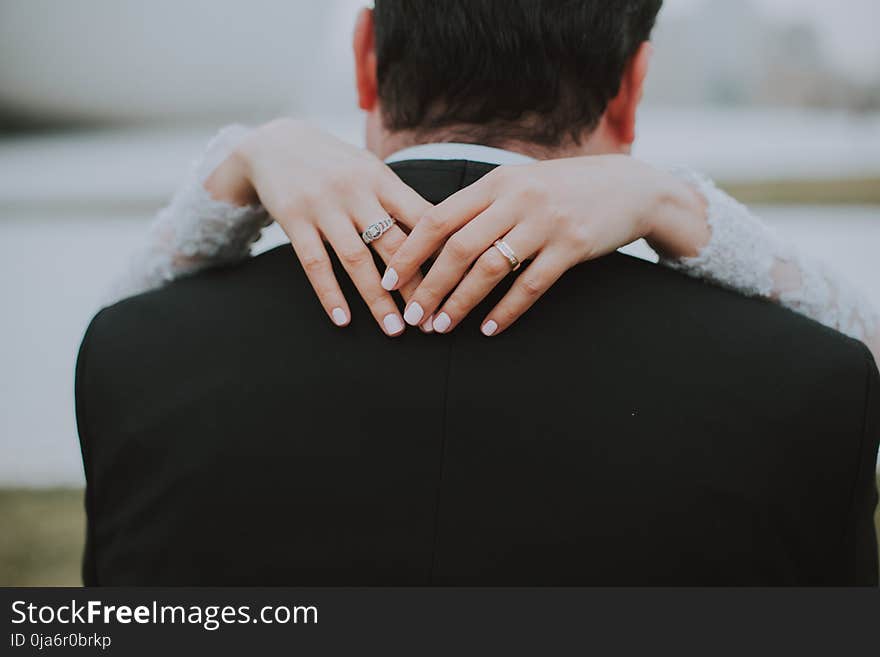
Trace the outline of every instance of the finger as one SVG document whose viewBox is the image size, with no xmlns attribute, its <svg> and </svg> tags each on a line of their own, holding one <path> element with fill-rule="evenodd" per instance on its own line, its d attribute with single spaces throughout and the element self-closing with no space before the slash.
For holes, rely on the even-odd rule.
<svg viewBox="0 0 880 657">
<path fill-rule="evenodd" d="M 417 223 L 433 206 L 414 190 L 404 183 L 391 169 L 386 167 L 388 175 L 383 178 L 376 190 L 381 204 L 388 212 L 392 216 L 409 229 L 413 228 Z"/>
<path fill-rule="evenodd" d="M 358 229 L 361 233 L 373 222 L 385 218 L 388 214 L 375 198 L 365 198 L 357 202 L 353 220 Z M 369 245 L 378 253 L 386 264 L 408 237 L 396 224 Z M 421 272 L 419 272 L 398 290 L 406 303 L 411 299 L 422 280 Z M 433 332 L 432 323 L 426 319 L 419 324 L 424 332 Z"/>
<path fill-rule="evenodd" d="M 494 245 L 483 253 L 436 314 L 434 329 L 441 333 L 448 332 L 460 323 L 475 306 L 479 303 L 507 276 L 512 272 L 512 264 Z M 535 255 L 542 245 L 533 225 L 519 224 L 507 235 L 503 237 L 504 241 L 513 251 L 521 262 Z"/>
<path fill-rule="evenodd" d="M 322 231 L 336 253 L 345 269 L 382 330 L 389 336 L 395 336 L 403 333 L 404 325 L 401 316 L 390 294 L 381 287 L 379 275 L 374 262 L 372 252 L 363 241 L 348 216 L 337 216 L 336 218 L 322 222 Z"/>
<path fill-rule="evenodd" d="M 459 283 L 473 263 L 492 245 L 494 241 L 507 232 L 515 222 L 513 214 L 507 210 L 503 203 L 496 203 L 458 231 L 448 240 L 408 304 L 404 316 L 408 321 L 415 307 L 427 315 L 433 313 L 447 296 Z"/>
<path fill-rule="evenodd" d="M 508 328 L 540 298 L 562 275 L 568 268 L 561 257 L 549 252 L 543 252 L 521 274 L 508 292 L 488 315 L 481 326 L 481 332 L 488 337 L 499 334 Z"/>
<path fill-rule="evenodd" d="M 399 227 L 394 226 L 378 238 L 372 242 L 369 246 L 375 250 L 380 256 L 384 262 L 388 262 L 399 247 L 406 239 L 406 235 Z M 423 279 L 420 271 L 398 290 L 407 302 L 412 296 Z"/>
<path fill-rule="evenodd" d="M 495 189 L 494 185 L 484 183 L 485 178 L 451 196 L 425 213 L 413 228 L 407 240 L 393 257 L 382 279 L 386 289 L 395 289 L 404 283 L 417 272 L 422 264 L 439 249 L 449 236 L 492 205 Z"/>
<path fill-rule="evenodd" d="M 295 252 L 310 282 L 327 314 L 337 326 L 345 326 L 349 324 L 351 315 L 349 308 L 334 273 L 328 254 L 319 234 L 312 225 L 304 223 L 288 226 L 287 231 Z"/>
</svg>

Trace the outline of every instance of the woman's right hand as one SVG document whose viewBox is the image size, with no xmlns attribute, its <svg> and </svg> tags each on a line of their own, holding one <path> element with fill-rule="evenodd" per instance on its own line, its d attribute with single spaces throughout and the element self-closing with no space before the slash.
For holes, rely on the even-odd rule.
<svg viewBox="0 0 880 657">
<path fill-rule="evenodd" d="M 301 121 L 280 118 L 257 129 L 206 179 L 205 188 L 215 198 L 241 207 L 259 201 L 287 235 L 324 309 L 335 324 L 345 326 L 350 322 L 351 312 L 336 279 L 324 242 L 332 247 L 383 331 L 390 336 L 402 334 L 405 324 L 390 293 L 384 290 L 369 247 L 363 241 L 360 234 L 370 225 L 390 215 L 410 229 L 432 205 L 404 183 L 379 159 L 368 152 L 345 143 Z M 406 233 L 398 226 L 394 226 L 371 244 L 387 264 L 406 237 Z M 399 290 L 406 302 L 421 281 L 420 273 Z M 424 321 L 424 330 L 429 330 L 430 321 Z"/>
</svg>

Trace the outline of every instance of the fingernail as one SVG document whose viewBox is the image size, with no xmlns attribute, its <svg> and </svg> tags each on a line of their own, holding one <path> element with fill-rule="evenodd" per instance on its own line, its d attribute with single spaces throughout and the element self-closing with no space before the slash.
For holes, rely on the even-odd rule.
<svg viewBox="0 0 880 657">
<path fill-rule="evenodd" d="M 481 330 L 484 335 L 488 337 L 493 335 L 496 331 L 498 327 L 497 323 L 493 320 L 489 320 L 483 324 Z"/>
<path fill-rule="evenodd" d="M 421 326 L 422 330 L 428 333 L 434 333 L 433 325 L 433 321 L 434 317 L 432 313 L 427 319 Z"/>
<path fill-rule="evenodd" d="M 388 268 L 383 276 L 381 283 L 382 287 L 386 290 L 389 291 L 393 290 L 398 281 L 398 275 L 394 268 Z"/>
<path fill-rule="evenodd" d="M 395 335 L 404 330 L 404 326 L 398 315 L 394 314 L 389 314 L 384 317 L 383 322 L 386 332 L 390 335 Z"/>
<path fill-rule="evenodd" d="M 409 324 L 414 326 L 418 325 L 424 314 L 424 309 L 416 302 L 412 302 L 407 308 L 404 314 L 404 320 Z"/>
<path fill-rule="evenodd" d="M 439 333 L 443 333 L 449 328 L 451 324 L 451 320 L 449 316 L 444 312 L 439 314 L 436 318 L 433 323 L 433 329 Z"/>
<path fill-rule="evenodd" d="M 337 326 L 344 326 L 347 320 L 347 316 L 344 310 L 339 307 L 335 307 L 332 311 L 331 315 L 334 322 Z"/>
</svg>

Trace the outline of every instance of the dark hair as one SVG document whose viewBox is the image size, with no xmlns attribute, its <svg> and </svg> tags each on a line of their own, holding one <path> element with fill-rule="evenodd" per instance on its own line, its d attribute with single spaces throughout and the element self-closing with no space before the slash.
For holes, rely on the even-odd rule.
<svg viewBox="0 0 880 657">
<path fill-rule="evenodd" d="M 576 144 L 584 134 L 595 128 L 609 101 L 618 93 L 625 64 L 649 36 L 663 0 L 376 0 L 374 16 L 378 74 L 378 91 L 385 125 L 389 130 L 427 133 L 446 128 L 464 130 L 466 135 L 485 143 L 522 140 L 554 147 L 571 138 Z"/>
</svg>

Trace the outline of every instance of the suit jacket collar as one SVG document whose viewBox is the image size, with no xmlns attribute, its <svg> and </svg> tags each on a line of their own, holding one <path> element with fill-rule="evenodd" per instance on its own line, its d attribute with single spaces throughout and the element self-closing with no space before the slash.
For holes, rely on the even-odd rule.
<svg viewBox="0 0 880 657">
<path fill-rule="evenodd" d="M 385 159 L 388 164 L 410 160 L 465 160 L 475 162 L 480 162 L 497 165 L 522 164 L 533 162 L 534 158 L 513 151 L 477 144 L 451 142 L 447 143 L 428 143 L 405 148 L 394 153 Z"/>
</svg>

